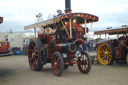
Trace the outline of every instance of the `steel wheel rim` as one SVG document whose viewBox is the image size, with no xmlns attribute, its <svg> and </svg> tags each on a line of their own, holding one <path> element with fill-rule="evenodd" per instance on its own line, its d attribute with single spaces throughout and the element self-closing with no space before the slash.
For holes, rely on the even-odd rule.
<svg viewBox="0 0 128 85">
<path fill-rule="evenodd" d="M 84 54 L 82 54 L 79 60 L 79 64 L 80 62 L 79 67 L 82 72 L 85 72 L 88 68 L 88 57 Z"/>
<path fill-rule="evenodd" d="M 106 65 L 110 63 L 112 59 L 112 50 L 110 46 L 108 44 L 104 43 L 100 45 L 99 44 L 97 55 L 98 53 L 98 60 L 99 60 L 101 64 Z"/>
<path fill-rule="evenodd" d="M 58 55 L 54 55 L 52 61 L 52 65 L 53 73 L 54 71 L 55 75 L 58 75 L 60 71 L 61 66 L 61 62 L 59 56 Z"/>
<path fill-rule="evenodd" d="M 35 43 L 33 42 L 31 42 L 28 50 L 28 56 L 29 64 L 32 70 L 36 69 L 37 64 L 38 60 L 38 51 Z"/>
</svg>

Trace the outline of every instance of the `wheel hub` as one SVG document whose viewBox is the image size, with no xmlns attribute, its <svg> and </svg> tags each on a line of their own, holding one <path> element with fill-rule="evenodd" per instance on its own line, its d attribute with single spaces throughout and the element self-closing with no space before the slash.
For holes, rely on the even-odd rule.
<svg viewBox="0 0 128 85">
<path fill-rule="evenodd" d="M 55 65 L 57 65 L 57 62 L 55 62 Z"/>
<path fill-rule="evenodd" d="M 35 53 L 32 53 L 32 58 L 36 57 L 35 56 Z"/>
<path fill-rule="evenodd" d="M 103 53 L 106 55 L 109 53 L 105 52 Z"/>
</svg>

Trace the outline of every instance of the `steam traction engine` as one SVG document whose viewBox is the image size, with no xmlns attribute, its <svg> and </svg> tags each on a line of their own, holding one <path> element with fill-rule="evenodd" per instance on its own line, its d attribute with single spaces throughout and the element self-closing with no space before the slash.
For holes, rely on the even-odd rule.
<svg viewBox="0 0 128 85">
<path fill-rule="evenodd" d="M 98 46 L 97 55 L 99 62 L 103 65 L 108 65 L 112 63 L 114 61 L 115 61 L 120 64 L 125 63 L 127 62 L 128 64 L 128 36 L 125 34 L 128 33 L 128 29 L 126 26 L 125 28 L 113 29 L 109 30 L 99 31 L 95 32 L 95 35 L 107 34 L 112 35 L 117 34 L 117 36 L 118 34 L 117 39 L 112 40 L 108 40 L 108 41 L 102 43 Z M 119 34 L 123 34 L 123 36 L 119 37 Z"/>
<path fill-rule="evenodd" d="M 87 43 L 86 42 L 86 35 L 87 31 L 86 24 L 89 23 L 98 21 L 98 17 L 90 14 L 84 13 L 71 13 L 70 2 L 70 0 L 66 0 L 66 7 L 65 14 L 60 14 L 55 17 L 52 19 L 37 23 L 37 24 L 30 25 L 25 27 L 25 31 L 27 29 L 36 28 L 38 27 L 43 28 L 42 33 L 40 33 L 38 34 L 38 38 L 31 41 L 29 45 L 28 52 L 28 56 L 30 68 L 35 71 L 38 71 L 42 69 L 43 65 L 44 65 L 47 63 L 51 63 L 53 73 L 57 76 L 61 76 L 63 72 L 63 70 L 69 67 L 70 66 L 74 66 L 74 64 L 77 64 L 79 69 L 81 73 L 88 74 L 91 68 L 91 59 L 88 53 L 83 51 L 78 51 L 78 49 L 79 45 Z M 82 27 L 82 25 L 85 25 L 85 27 Z"/>
</svg>

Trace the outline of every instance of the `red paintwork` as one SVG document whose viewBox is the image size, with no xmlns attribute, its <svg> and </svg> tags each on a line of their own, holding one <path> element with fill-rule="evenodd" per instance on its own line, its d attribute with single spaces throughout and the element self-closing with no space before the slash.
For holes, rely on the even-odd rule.
<svg viewBox="0 0 128 85">
<path fill-rule="evenodd" d="M 98 22 L 98 17 L 94 15 L 86 13 L 68 13 L 70 14 L 66 14 L 64 15 L 59 17 L 58 19 L 61 20 L 64 18 L 69 18 L 70 19 L 74 17 L 81 17 L 85 19 L 93 19 L 95 23 L 97 20 Z"/>
<path fill-rule="evenodd" d="M 47 58 L 50 59 L 51 59 L 51 58 L 53 54 L 53 53 L 57 50 L 53 48 L 49 48 L 48 50 L 47 48 Z"/>
<path fill-rule="evenodd" d="M 121 48 L 119 47 L 115 47 L 115 57 L 117 58 L 121 58 Z"/>
<path fill-rule="evenodd" d="M 115 47 L 115 58 L 125 58 L 126 54 L 125 56 L 126 50 L 126 48 L 124 47 Z"/>
<path fill-rule="evenodd" d="M 63 43 L 59 43 L 55 45 L 55 47 L 57 51 L 61 50 L 61 45 L 59 45 Z"/>
<path fill-rule="evenodd" d="M 9 53 L 10 51 L 10 42 L 0 42 L 1 46 L 0 44 L 0 53 Z"/>
</svg>

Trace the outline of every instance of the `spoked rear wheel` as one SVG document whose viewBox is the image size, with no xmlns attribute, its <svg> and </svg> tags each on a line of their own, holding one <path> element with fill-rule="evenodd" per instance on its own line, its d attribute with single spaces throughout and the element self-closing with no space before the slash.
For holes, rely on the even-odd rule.
<svg viewBox="0 0 128 85">
<path fill-rule="evenodd" d="M 38 71 L 42 69 L 42 66 L 41 61 L 39 57 L 42 56 L 41 50 L 39 48 L 41 47 L 37 44 L 38 40 L 34 40 L 30 42 L 28 50 L 28 58 L 29 64 L 31 69 L 35 71 Z"/>
<path fill-rule="evenodd" d="M 90 72 L 92 63 L 92 59 L 91 58 L 87 52 L 81 52 L 81 55 L 78 59 L 78 68 L 81 73 L 88 74 Z"/>
<path fill-rule="evenodd" d="M 103 65 L 107 65 L 111 64 L 114 60 L 114 49 L 113 45 L 107 42 L 100 44 L 98 48 L 97 54 L 99 62 Z"/>
<path fill-rule="evenodd" d="M 52 69 L 53 73 L 57 76 L 61 76 L 63 72 L 64 68 L 64 61 L 62 56 L 60 52 L 55 52 L 52 57 L 52 61 L 51 59 L 52 63 Z"/>
</svg>

